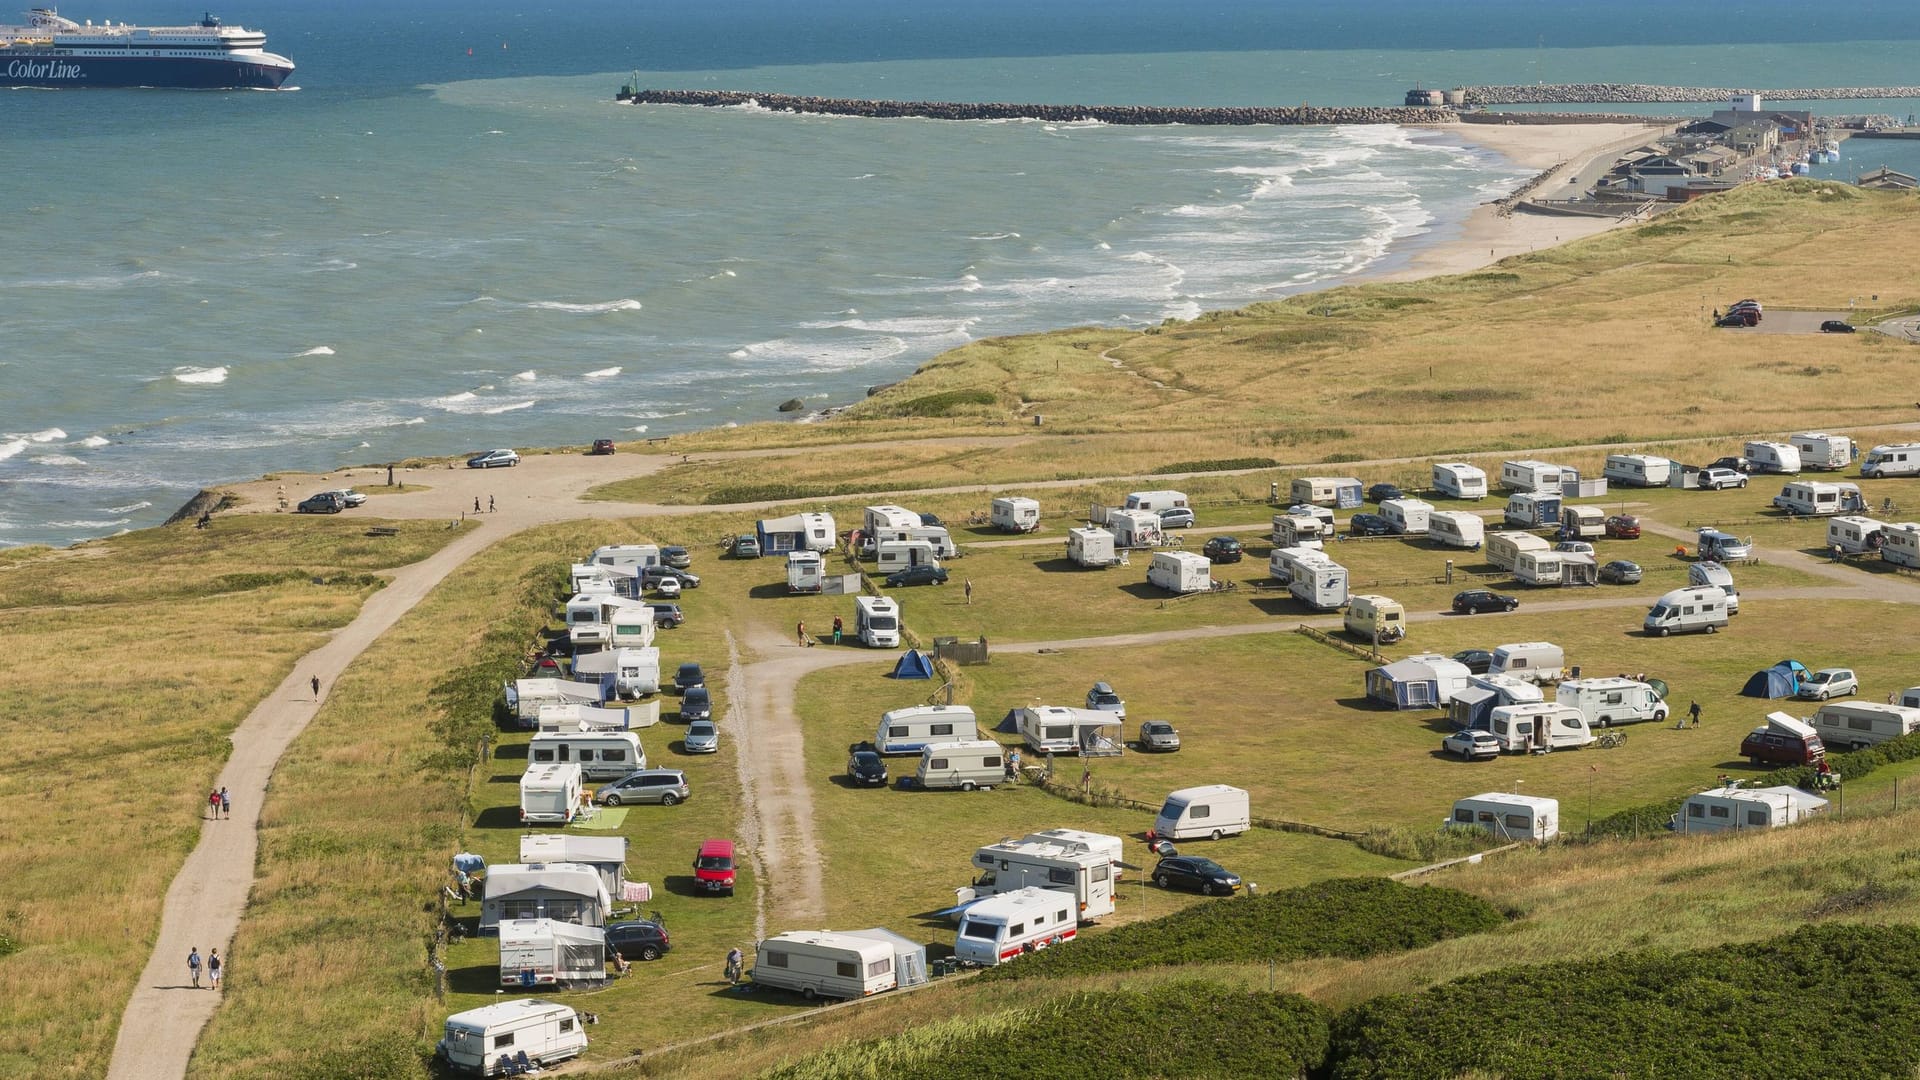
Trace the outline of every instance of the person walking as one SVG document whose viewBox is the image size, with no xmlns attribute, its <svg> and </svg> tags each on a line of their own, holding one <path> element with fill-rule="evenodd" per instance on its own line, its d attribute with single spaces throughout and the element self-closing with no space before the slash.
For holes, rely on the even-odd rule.
<svg viewBox="0 0 1920 1080">
<path fill-rule="evenodd" d="M 210 819 L 218 819 L 221 799 L 219 789 L 210 789 L 208 799 Z"/>
<path fill-rule="evenodd" d="M 317 701 L 320 693 L 321 681 L 316 674 L 310 678 L 310 683 L 314 697 Z"/>
<path fill-rule="evenodd" d="M 803 620 L 797 623 L 797 644 L 803 647 L 808 644 L 806 626 Z"/>
<path fill-rule="evenodd" d="M 221 818 L 230 818 L 230 799 L 227 788 L 223 786 L 219 790 L 219 810 Z"/>
<path fill-rule="evenodd" d="M 970 578 L 964 580 L 963 591 L 966 605 L 970 606 L 973 593 L 973 584 Z"/>
<path fill-rule="evenodd" d="M 190 951 L 187 961 L 190 972 L 191 981 L 193 988 L 199 988 L 203 961 L 195 945 Z"/>
<path fill-rule="evenodd" d="M 1700 724 L 1702 708 L 1697 701 L 1691 701 L 1688 712 L 1690 719 L 1690 727 L 1697 728 Z"/>
<path fill-rule="evenodd" d="M 736 946 L 729 951 L 726 958 L 724 973 L 730 985 L 738 985 L 743 973 L 743 967 L 744 959 L 742 951 Z"/>
<path fill-rule="evenodd" d="M 218 990 L 221 985 L 223 970 L 223 964 L 216 948 L 210 951 L 207 963 L 207 969 L 209 977 L 210 988 Z"/>
<path fill-rule="evenodd" d="M 487 512 L 491 513 L 495 511 L 495 502 L 493 496 L 489 494 L 487 504 Z"/>
<path fill-rule="evenodd" d="M 842 643 L 843 625 L 843 621 L 841 617 L 836 615 L 833 620 L 832 625 L 832 638 L 833 644 L 837 646 Z"/>
<path fill-rule="evenodd" d="M 477 495 L 474 499 L 473 511 L 476 515 L 481 512 L 481 506 L 479 497 Z"/>
</svg>

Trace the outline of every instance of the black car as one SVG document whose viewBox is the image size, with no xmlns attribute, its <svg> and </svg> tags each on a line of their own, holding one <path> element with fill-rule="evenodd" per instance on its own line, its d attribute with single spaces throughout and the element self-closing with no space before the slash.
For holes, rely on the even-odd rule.
<svg viewBox="0 0 1920 1080">
<path fill-rule="evenodd" d="M 667 931 L 660 924 L 645 920 L 611 923 L 605 927 L 606 958 L 611 961 L 616 952 L 625 960 L 651 961 L 658 959 L 671 949 Z"/>
<path fill-rule="evenodd" d="M 326 491 L 303 500 L 297 505 L 296 513 L 339 513 L 347 507 L 346 501 L 337 491 Z"/>
<path fill-rule="evenodd" d="M 1740 310 L 1731 312 L 1723 316 L 1714 324 L 1718 327 L 1728 328 L 1751 327 L 1756 326 L 1759 320 L 1758 314 L 1750 310 Z"/>
<path fill-rule="evenodd" d="M 596 456 L 604 456 L 616 454 L 615 444 L 612 439 L 602 438 L 593 441 L 589 454 Z"/>
<path fill-rule="evenodd" d="M 1383 502 L 1390 499 L 1399 499 L 1405 497 L 1403 490 L 1391 483 L 1377 483 L 1368 488 L 1367 494 L 1368 499 L 1376 503 Z"/>
<path fill-rule="evenodd" d="M 687 569 L 674 567 L 663 563 L 643 567 L 640 573 L 639 584 L 643 591 L 655 589 L 663 581 L 669 579 L 675 580 L 683 588 L 699 588 L 701 578 Z"/>
<path fill-rule="evenodd" d="M 1492 651 L 1481 649 L 1467 649 L 1453 654 L 1452 659 L 1467 667 L 1471 674 L 1484 675 L 1488 673 L 1493 659 Z"/>
<path fill-rule="evenodd" d="M 1226 536 L 1217 536 L 1207 541 L 1203 548 L 1204 555 L 1213 563 L 1237 563 L 1243 559 L 1243 546 L 1239 540 Z"/>
<path fill-rule="evenodd" d="M 1352 516 L 1349 521 L 1349 530 L 1351 535 L 1360 536 L 1392 535 L 1392 525 L 1384 516 L 1368 513 L 1360 513 Z"/>
<path fill-rule="evenodd" d="M 683 689 L 679 712 L 679 716 L 682 722 L 691 722 L 711 719 L 712 709 L 710 691 L 703 685 Z"/>
<path fill-rule="evenodd" d="M 898 571 L 888 576 L 885 580 L 887 587 L 894 588 L 906 586 L 932 584 L 945 584 L 948 579 L 948 572 L 942 567 L 922 564 Z"/>
<path fill-rule="evenodd" d="M 1819 328 L 1822 333 L 1855 333 L 1857 328 L 1841 320 L 1826 320 L 1821 323 Z"/>
<path fill-rule="evenodd" d="M 855 743 L 849 749 L 850 754 L 847 766 L 847 776 L 855 785 L 886 786 L 889 780 L 888 771 L 883 759 L 870 743 Z"/>
<path fill-rule="evenodd" d="M 1458 593 L 1453 599 L 1452 608 L 1455 612 L 1472 614 L 1493 611 L 1515 611 L 1520 604 L 1517 598 L 1500 594 L 1487 590 L 1469 590 Z"/>
<path fill-rule="evenodd" d="M 1746 458 L 1739 456 L 1725 456 L 1717 459 L 1707 465 L 1703 469 L 1725 468 L 1745 474 L 1752 473 L 1752 465 Z"/>
<path fill-rule="evenodd" d="M 704 675 L 701 665 L 697 662 L 685 662 L 680 664 L 674 677 L 674 685 L 676 689 L 683 693 L 691 688 L 704 685 Z"/>
<path fill-rule="evenodd" d="M 918 515 L 922 527 L 928 527 L 941 526 L 943 523 L 937 515 L 930 513 L 920 513 Z"/>
<path fill-rule="evenodd" d="M 1156 865 L 1152 877 L 1153 881 L 1163 889 L 1179 888 L 1197 891 L 1205 895 L 1232 895 L 1239 887 L 1242 879 L 1206 857 L 1184 856 L 1172 856 L 1161 859 Z"/>
</svg>

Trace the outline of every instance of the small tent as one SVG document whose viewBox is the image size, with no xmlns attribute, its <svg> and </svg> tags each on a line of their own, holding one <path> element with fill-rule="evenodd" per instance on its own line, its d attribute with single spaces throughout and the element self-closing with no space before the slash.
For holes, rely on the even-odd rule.
<svg viewBox="0 0 1920 1080">
<path fill-rule="evenodd" d="M 1768 668 L 1754 673 L 1740 691 L 1743 696 L 1762 698 L 1779 698 L 1792 696 L 1799 689 L 1799 676 L 1806 671 L 1805 667 L 1794 660 L 1784 660 Z"/>
<path fill-rule="evenodd" d="M 904 652 L 890 676 L 897 679 L 930 679 L 933 673 L 931 664 L 926 654 L 911 649 Z"/>
</svg>

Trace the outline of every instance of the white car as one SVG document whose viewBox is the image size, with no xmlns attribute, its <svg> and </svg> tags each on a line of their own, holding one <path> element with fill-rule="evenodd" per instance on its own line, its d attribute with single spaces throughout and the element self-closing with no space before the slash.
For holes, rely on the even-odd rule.
<svg viewBox="0 0 1920 1080">
<path fill-rule="evenodd" d="M 1489 760 L 1500 756 L 1500 745 L 1498 740 L 1491 732 L 1477 729 L 1465 729 L 1450 734 L 1443 739 L 1442 750 L 1463 760 Z"/>
<path fill-rule="evenodd" d="M 467 462 L 468 468 L 490 468 L 498 466 L 512 467 L 519 463 L 520 457 L 513 449 L 502 449 L 491 450 L 471 458 Z"/>
<path fill-rule="evenodd" d="M 654 595 L 664 599 L 671 599 L 678 598 L 681 594 L 681 584 L 677 578 L 665 577 L 656 582 L 653 589 Z"/>
<path fill-rule="evenodd" d="M 1703 490 L 1720 490 L 1728 488 L 1746 488 L 1749 477 L 1731 468 L 1709 468 L 1700 473 L 1698 487 Z"/>
<path fill-rule="evenodd" d="M 1836 696 L 1858 692 L 1857 679 L 1852 669 L 1835 668 L 1816 671 L 1802 678 L 1797 696 L 1802 699 L 1823 700 Z"/>
<path fill-rule="evenodd" d="M 1590 542 L 1575 540 L 1564 540 L 1555 544 L 1553 550 L 1557 552 L 1572 553 L 1591 555 L 1595 554 L 1594 546 Z"/>
<path fill-rule="evenodd" d="M 332 493 L 338 495 L 347 507 L 351 508 L 363 505 L 367 502 L 367 495 L 349 488 L 336 490 Z"/>
</svg>

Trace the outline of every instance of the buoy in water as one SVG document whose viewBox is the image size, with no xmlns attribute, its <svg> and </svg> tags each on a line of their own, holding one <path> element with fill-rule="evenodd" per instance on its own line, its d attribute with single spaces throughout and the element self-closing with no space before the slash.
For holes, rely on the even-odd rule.
<svg viewBox="0 0 1920 1080">
<path fill-rule="evenodd" d="M 470 46 L 466 51 L 466 55 L 471 56 L 473 55 L 473 50 Z"/>
</svg>

